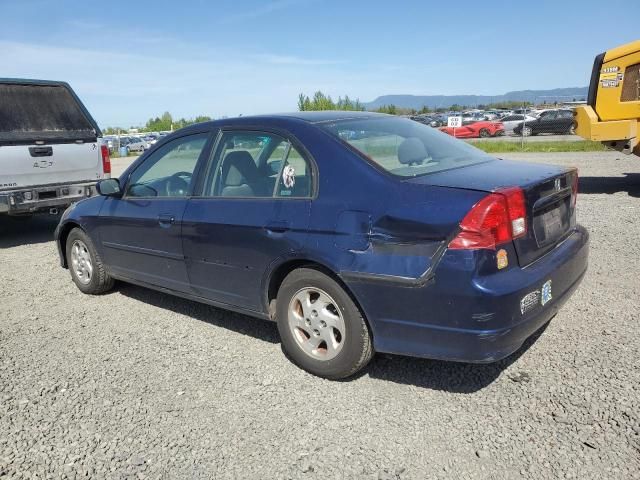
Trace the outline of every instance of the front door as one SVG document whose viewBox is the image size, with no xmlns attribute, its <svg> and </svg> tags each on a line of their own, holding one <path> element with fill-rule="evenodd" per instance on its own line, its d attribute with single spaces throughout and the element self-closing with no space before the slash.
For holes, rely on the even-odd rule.
<svg viewBox="0 0 640 480">
<path fill-rule="evenodd" d="M 184 249 L 190 280 L 196 294 L 219 302 L 261 311 L 265 280 L 273 264 L 292 256 L 303 247 L 306 240 L 314 176 L 310 161 L 301 155 L 288 139 L 271 133 L 228 131 L 221 135 L 200 195 L 189 199 L 183 219 Z"/>
<path fill-rule="evenodd" d="M 182 219 L 198 161 L 204 154 L 209 133 L 199 133 L 178 138 L 161 147 L 144 160 L 130 175 L 122 198 L 107 197 L 100 213 L 98 234 L 102 245 L 106 263 L 114 275 L 128 278 L 174 290 L 186 292 L 190 290 L 182 246 Z"/>
</svg>

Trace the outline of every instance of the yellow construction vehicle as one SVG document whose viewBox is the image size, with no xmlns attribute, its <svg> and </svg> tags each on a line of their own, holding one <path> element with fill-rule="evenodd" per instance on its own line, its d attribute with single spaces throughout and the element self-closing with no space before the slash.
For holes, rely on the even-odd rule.
<svg viewBox="0 0 640 480">
<path fill-rule="evenodd" d="M 639 141 L 640 125 L 640 40 L 615 48 L 597 56 L 594 62 L 586 106 L 577 107 L 575 111 L 575 132 L 586 139 L 601 142 L 607 146 L 627 154 L 634 153 L 640 156 L 640 146 Z"/>
</svg>

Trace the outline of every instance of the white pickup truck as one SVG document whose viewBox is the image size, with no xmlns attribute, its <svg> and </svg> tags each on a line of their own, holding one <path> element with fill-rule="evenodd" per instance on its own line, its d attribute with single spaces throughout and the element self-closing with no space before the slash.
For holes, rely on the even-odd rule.
<svg viewBox="0 0 640 480">
<path fill-rule="evenodd" d="M 102 134 L 95 121 L 67 83 L 41 80 L 0 79 L 0 215 L 28 215 L 39 212 L 48 212 L 54 214 L 81 199 L 95 194 L 95 185 L 98 180 L 110 177 L 111 168 L 108 148 L 102 144 Z"/>
</svg>

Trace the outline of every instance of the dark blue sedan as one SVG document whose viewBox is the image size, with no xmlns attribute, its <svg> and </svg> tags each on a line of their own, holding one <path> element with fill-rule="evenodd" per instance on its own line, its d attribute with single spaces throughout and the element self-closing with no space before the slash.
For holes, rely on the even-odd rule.
<svg viewBox="0 0 640 480">
<path fill-rule="evenodd" d="M 587 268 L 588 232 L 576 222 L 577 170 L 560 167 L 499 160 L 436 130 L 408 119 L 363 112 L 306 112 L 292 114 L 235 118 L 197 124 L 165 137 L 129 167 L 119 179 L 102 180 L 97 187 L 101 195 L 84 200 L 66 211 L 55 233 L 62 262 L 81 292 L 98 295 L 112 288 L 116 279 L 277 322 L 284 350 L 296 364 L 314 374 L 333 379 L 347 377 L 365 366 L 375 351 L 467 362 L 493 362 L 511 354 L 552 318 L 577 287 Z"/>
</svg>

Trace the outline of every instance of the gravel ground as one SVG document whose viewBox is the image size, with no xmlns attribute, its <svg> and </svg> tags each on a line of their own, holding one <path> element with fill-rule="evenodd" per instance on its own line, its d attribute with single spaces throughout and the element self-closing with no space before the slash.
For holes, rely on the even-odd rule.
<svg viewBox="0 0 640 480">
<path fill-rule="evenodd" d="M 640 173 L 640 159 L 608 153 L 514 154 L 512 158 L 579 166 L 581 175 L 578 219 L 592 232 L 591 267 L 580 289 L 540 336 L 510 358 L 493 365 L 478 366 L 378 355 L 363 374 L 347 382 L 329 382 L 309 375 L 290 364 L 282 354 L 275 325 L 122 283 L 113 293 L 98 297 L 83 296 L 74 286 L 67 271 L 59 267 L 52 236 L 55 220 L 43 217 L 31 221 L 0 219 L 0 478 L 368 478 L 377 479 L 470 478 L 640 478 L 640 337 L 638 333 L 640 286 Z"/>
</svg>

